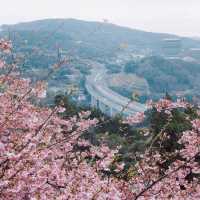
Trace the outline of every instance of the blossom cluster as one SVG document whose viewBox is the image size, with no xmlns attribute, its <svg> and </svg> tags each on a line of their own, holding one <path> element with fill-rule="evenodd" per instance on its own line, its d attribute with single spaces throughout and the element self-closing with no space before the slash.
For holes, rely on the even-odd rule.
<svg viewBox="0 0 200 200">
<path fill-rule="evenodd" d="M 123 121 L 124 124 L 130 124 L 130 125 L 134 124 L 138 124 L 144 121 L 145 116 L 144 112 L 137 112 L 135 115 L 127 117 L 124 121 L 123 119 Z"/>
<path fill-rule="evenodd" d="M 0 50 L 1 50 L 5 53 L 10 53 L 12 48 L 12 44 L 11 41 L 5 39 L 1 39 L 0 42 Z"/>
<path fill-rule="evenodd" d="M 155 103 L 151 101 L 148 104 L 148 108 L 150 109 L 154 107 L 154 109 L 155 107 L 157 111 L 160 112 L 163 110 L 168 111 L 170 111 L 176 108 L 186 108 L 189 104 L 187 102 L 180 99 L 179 99 L 175 102 L 172 101 L 167 99 L 161 99 L 161 100 Z"/>
<path fill-rule="evenodd" d="M 12 73 L 0 76 L 1 82 L 5 87 L 0 96 L 0 199 L 5 200 L 20 200 L 24 199 L 37 200 L 41 199 L 58 200 L 72 199 L 76 200 L 103 199 L 111 199 L 115 200 L 123 198 L 123 193 L 120 189 L 120 181 L 103 177 L 100 172 L 104 168 L 108 166 L 104 163 L 111 163 L 113 158 L 114 152 L 106 147 L 101 147 L 96 149 L 81 138 L 81 135 L 89 130 L 91 126 L 95 126 L 99 121 L 95 119 L 89 119 L 90 112 L 82 112 L 77 116 L 66 119 L 59 118 L 59 113 L 65 110 L 60 107 L 51 108 L 39 107 L 30 102 L 33 96 L 40 98 L 44 98 L 46 93 L 46 82 L 40 81 L 33 85 L 29 79 L 19 78 Z M 87 162 L 86 157 L 94 155 L 93 149 L 95 149 L 95 155 L 99 156 L 98 162 L 93 165 Z M 10 44 L 1 39 L 0 47 L 2 51 L 6 51 L 11 48 Z M 89 152 L 81 150 L 88 145 L 90 146 Z"/>
<path fill-rule="evenodd" d="M 200 186 L 199 182 L 200 172 L 200 138 L 199 134 L 200 126 L 200 122 L 198 118 L 191 121 L 192 128 L 182 133 L 178 142 L 181 148 L 171 153 L 165 154 L 157 149 L 147 149 L 144 154 L 140 154 L 133 167 L 133 174 L 129 180 L 120 179 L 119 177 L 112 176 L 111 169 L 114 166 L 115 173 L 119 173 L 125 169 L 126 165 L 124 162 L 117 163 L 115 158 L 119 149 L 111 149 L 103 143 L 96 147 L 82 137 L 84 133 L 90 132 L 90 128 L 98 124 L 98 119 L 90 119 L 90 112 L 82 112 L 77 116 L 62 119 L 58 113 L 66 111 L 61 107 L 48 108 L 35 106 L 31 101 L 31 97 L 42 98 L 46 97 L 46 82 L 40 81 L 33 85 L 29 79 L 20 78 L 12 74 L 1 74 L 0 81 L 4 86 L 0 95 L 0 199 L 5 200 L 48 200 L 134 200 L 138 199 L 143 200 L 166 199 L 181 200 L 185 200 L 189 199 L 194 200 L 200 199 Z M 171 112 L 174 108 L 186 108 L 188 104 L 182 101 L 173 102 L 168 100 L 162 100 L 157 103 L 152 104 L 160 113 L 162 110 Z M 137 113 L 136 115 L 128 118 L 124 123 L 139 123 L 144 120 L 144 113 Z M 3 52 L 7 52 L 11 50 L 12 45 L 4 40 L 0 40 L 0 48 Z M 0 66 L 5 66 L 0 61 Z"/>
</svg>

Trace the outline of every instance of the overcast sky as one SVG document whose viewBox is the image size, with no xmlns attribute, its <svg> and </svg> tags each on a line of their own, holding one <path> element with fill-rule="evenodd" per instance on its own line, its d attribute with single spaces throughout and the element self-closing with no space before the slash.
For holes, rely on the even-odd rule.
<svg viewBox="0 0 200 200">
<path fill-rule="evenodd" d="M 107 19 L 111 22 L 117 24 L 134 28 L 155 32 L 164 32 L 173 33 L 186 36 L 200 36 L 200 0 L 0 0 L 1 11 L 0 12 L 0 24 L 7 24 L 46 18 L 74 18 L 94 21 L 102 21 L 103 19 Z"/>
</svg>

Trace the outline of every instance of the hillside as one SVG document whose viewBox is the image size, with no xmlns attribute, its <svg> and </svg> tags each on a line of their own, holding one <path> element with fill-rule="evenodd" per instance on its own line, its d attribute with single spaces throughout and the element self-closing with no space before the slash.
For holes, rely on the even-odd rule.
<svg viewBox="0 0 200 200">
<path fill-rule="evenodd" d="M 168 60 L 158 56 L 153 56 L 151 57 L 147 57 L 143 59 L 138 62 L 132 61 L 128 62 L 125 66 L 124 71 L 129 74 L 135 74 L 147 80 L 152 96 L 157 96 L 159 97 L 166 92 L 170 92 L 170 94 L 177 95 L 191 96 L 196 95 L 198 96 L 199 92 L 200 82 L 199 84 L 200 72 L 200 64 L 196 63 L 188 62 L 184 62 L 183 60 L 177 59 Z"/>
<path fill-rule="evenodd" d="M 173 35 L 147 32 L 118 26 L 110 23 L 90 22 L 72 19 L 48 19 L 12 25 L 2 25 L 0 35 L 9 37 L 13 42 L 14 50 L 18 56 L 22 59 L 21 69 L 25 76 L 32 77 L 36 79 L 42 79 L 47 76 L 53 65 L 61 58 L 65 57 L 70 61 L 57 71 L 49 81 L 49 86 L 51 95 L 61 91 L 65 93 L 68 86 L 70 89 L 72 84 L 84 91 L 84 83 L 85 77 L 93 66 L 93 61 L 103 63 L 107 68 L 109 73 L 121 73 L 125 64 L 125 71 L 129 73 L 135 74 L 140 77 L 146 79 L 148 87 L 150 90 L 150 98 L 160 98 L 167 91 L 174 96 L 178 93 L 191 96 L 199 93 L 199 86 L 200 66 L 198 63 L 186 62 L 180 59 L 169 60 L 162 58 L 163 39 L 168 38 L 174 38 L 181 39 L 181 52 L 187 52 L 187 49 L 193 48 L 200 49 L 200 41 L 190 38 L 186 38 Z M 119 83 L 118 87 L 111 87 L 123 95 L 130 96 L 136 89 L 133 87 L 124 87 Z M 143 58 L 136 62 L 137 68 L 134 67 L 135 63 L 133 56 L 141 55 Z M 140 89 L 139 93 L 144 93 Z M 145 96 L 143 99 L 149 98 Z"/>
<path fill-rule="evenodd" d="M 140 52 L 142 50 L 146 49 L 150 49 L 156 54 L 161 51 L 162 41 L 165 38 L 181 38 L 174 35 L 166 34 L 154 33 L 137 30 L 119 26 L 107 23 L 93 22 L 82 21 L 73 19 L 45 19 L 47 20 L 42 20 L 24 23 L 13 25 L 4 25 L 1 27 L 4 34 L 8 34 L 8 29 L 11 33 L 11 36 L 14 40 L 19 48 L 25 40 L 28 46 L 34 46 L 50 50 L 54 50 L 56 44 L 60 46 L 63 49 L 69 52 L 73 52 L 81 56 L 89 58 L 105 56 L 113 56 L 117 53 L 121 51 L 121 46 L 126 46 L 126 50 L 132 50 Z M 196 47 L 200 47 L 200 41 L 195 40 L 182 37 L 182 44 L 183 48 Z"/>
<path fill-rule="evenodd" d="M 68 199 L 73 200 L 107 200 L 182 199 L 189 199 L 194 200 L 199 199 L 200 189 L 200 153 L 199 149 L 200 143 L 200 108 L 181 100 L 175 102 L 171 101 L 169 95 L 156 103 L 149 104 L 149 109 L 144 112 L 139 112 L 127 117 L 122 117 L 123 111 L 112 117 L 107 116 L 95 109 L 85 108 L 72 104 L 67 96 L 61 95 L 56 97 L 54 103 L 50 106 L 40 104 L 42 99 L 46 97 L 46 82 L 40 80 L 33 83 L 28 79 L 21 77 L 21 71 L 18 67 L 20 60 L 12 50 L 13 46 L 10 40 L 0 39 L 0 81 L 1 85 L 0 104 L 0 128 L 1 132 L 0 143 L 0 200 L 7 200 L 56 200 Z M 124 74 L 111 76 L 110 83 L 114 86 L 118 86 L 118 82 L 123 80 L 125 87 L 134 82 L 137 89 L 146 86 L 146 81 L 129 73 L 129 80 Z M 139 61 L 152 70 L 156 69 L 168 73 L 169 62 L 160 58 L 151 57 Z M 138 73 L 137 63 L 127 65 L 130 72 Z M 92 74 L 97 84 L 102 79 L 96 76 L 104 76 L 104 73 Z M 44 71 L 34 71 L 39 75 L 44 73 Z M 95 67 L 100 68 L 104 66 L 98 66 L 96 61 Z M 192 73 L 197 73 L 196 68 Z M 157 63 L 162 65 L 157 67 Z M 132 102 L 128 102 L 127 106 Z"/>
</svg>

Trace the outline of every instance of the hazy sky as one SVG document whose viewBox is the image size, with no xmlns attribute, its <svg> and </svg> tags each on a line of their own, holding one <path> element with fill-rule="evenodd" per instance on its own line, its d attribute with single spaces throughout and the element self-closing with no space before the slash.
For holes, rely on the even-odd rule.
<svg viewBox="0 0 200 200">
<path fill-rule="evenodd" d="M 138 29 L 156 32 L 165 32 L 188 36 L 200 36 L 200 0 L 0 0 L 1 9 L 0 14 L 0 24 L 16 23 L 19 22 L 47 18 L 75 18 L 89 20 L 102 21 L 103 19 L 107 19 L 113 23 Z"/>
</svg>

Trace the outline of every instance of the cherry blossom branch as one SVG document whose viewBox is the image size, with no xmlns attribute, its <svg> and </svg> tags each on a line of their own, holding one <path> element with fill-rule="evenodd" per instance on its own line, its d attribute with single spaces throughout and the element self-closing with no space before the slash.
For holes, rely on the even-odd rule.
<svg viewBox="0 0 200 200">
<path fill-rule="evenodd" d="M 172 121 L 169 120 L 163 127 L 159 133 L 150 141 L 151 143 L 147 151 L 150 152 L 153 146 L 156 141 L 164 132 L 167 127 L 170 123 Z"/>
<path fill-rule="evenodd" d="M 169 173 L 162 176 L 156 180 L 143 190 L 137 195 L 135 195 L 137 196 L 133 199 L 136 200 L 140 197 L 144 195 L 143 194 L 149 190 L 155 185 L 164 179 L 168 177 L 174 173 L 187 166 L 185 165 L 189 163 L 194 159 L 196 159 L 194 158 L 200 155 L 200 152 L 199 152 L 197 153 L 192 157 L 188 160 L 186 161 L 181 165 Z"/>
<path fill-rule="evenodd" d="M 62 189 L 67 187 L 65 186 L 59 185 L 49 182 L 49 180 L 47 180 L 46 184 L 50 185 L 51 186 L 56 189 Z"/>
<path fill-rule="evenodd" d="M 9 113 L 5 120 L 0 124 L 0 129 L 4 127 L 7 123 L 8 122 L 10 117 L 16 113 L 20 106 L 20 104 L 13 110 L 13 111 Z M 17 103 L 21 103 L 26 97 L 27 96 L 32 92 L 32 88 L 26 92 L 18 101 L 19 102 Z"/>
<path fill-rule="evenodd" d="M 37 136 L 38 134 L 46 124 L 56 112 L 57 110 L 57 108 L 55 108 L 46 119 L 39 127 L 35 133 L 33 137 Z M 20 152 L 27 147 L 30 143 L 32 138 L 30 139 L 29 139 L 27 143 L 21 148 L 19 152 Z"/>
</svg>

